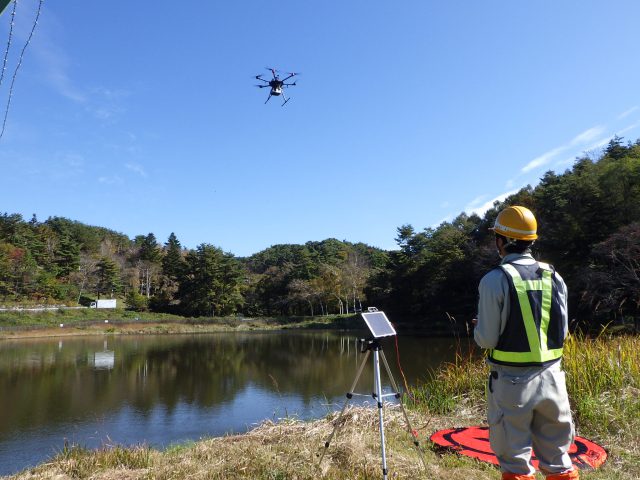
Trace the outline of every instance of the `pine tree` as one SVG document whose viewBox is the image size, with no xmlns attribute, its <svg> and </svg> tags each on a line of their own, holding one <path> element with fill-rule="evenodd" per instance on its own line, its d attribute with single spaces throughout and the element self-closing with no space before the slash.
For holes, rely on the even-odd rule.
<svg viewBox="0 0 640 480">
<path fill-rule="evenodd" d="M 182 250 L 181 245 L 175 234 L 172 231 L 165 245 L 166 253 L 162 260 L 162 271 L 164 275 L 175 281 L 179 281 L 184 274 L 186 264 L 182 255 Z"/>
<path fill-rule="evenodd" d="M 140 250 L 139 254 L 141 260 L 152 263 L 159 263 L 161 254 L 155 235 L 153 233 L 149 233 L 142 242 L 140 246 Z"/>
<path fill-rule="evenodd" d="M 57 277 L 68 277 L 69 274 L 78 269 L 80 261 L 80 248 L 68 235 L 62 235 L 59 240 L 57 247 L 54 252 L 55 262 L 57 269 Z"/>
<path fill-rule="evenodd" d="M 97 278 L 96 291 L 98 295 L 100 299 L 100 295 L 107 294 L 111 297 L 120 290 L 119 270 L 115 262 L 103 256 L 97 266 Z"/>
</svg>

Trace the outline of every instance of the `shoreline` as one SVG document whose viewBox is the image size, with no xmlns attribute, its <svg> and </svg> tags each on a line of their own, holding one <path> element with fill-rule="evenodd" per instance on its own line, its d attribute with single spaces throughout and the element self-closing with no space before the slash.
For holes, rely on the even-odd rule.
<svg viewBox="0 0 640 480">
<path fill-rule="evenodd" d="M 0 340 L 7 339 L 45 337 L 62 337 L 74 335 L 89 335 L 206 333 L 240 331 L 290 329 L 358 329 L 357 315 L 344 315 L 291 317 L 245 317 L 241 316 L 227 317 L 184 317 L 176 315 L 145 312 L 135 312 L 120 310 L 85 310 L 52 310 L 33 312 L 18 311 L 0 312 Z"/>
<path fill-rule="evenodd" d="M 245 433 L 220 436 L 170 446 L 162 450 L 142 445 L 127 446 L 113 445 L 93 450 L 71 445 L 56 456 L 38 465 L 1 478 L 16 480 L 86 478 L 108 480 L 125 479 L 189 479 L 193 478 L 234 479 L 346 479 L 380 478 L 381 463 L 378 412 L 374 407 L 349 406 L 343 415 L 340 426 L 326 449 L 324 444 L 335 427 L 340 412 L 335 411 L 320 419 L 305 421 L 289 418 L 265 421 Z M 405 419 L 397 405 L 385 404 L 384 412 L 388 467 L 393 478 L 408 479 L 474 478 L 478 480 L 494 479 L 498 472 L 494 466 L 434 449 L 428 437 L 435 431 L 458 423 L 475 424 L 481 422 L 480 409 L 462 409 L 454 416 L 430 416 L 421 412 L 409 411 L 411 424 L 418 433 L 424 464 L 414 445 L 412 436 L 407 432 Z M 451 478 L 452 471 L 462 475 Z M 318 463 L 324 451 L 323 463 Z"/>
<path fill-rule="evenodd" d="M 320 470 L 316 464 L 339 413 L 334 411 L 319 419 L 305 421 L 289 416 L 263 422 L 246 433 L 199 439 L 158 449 L 143 445 L 122 446 L 105 443 L 103 449 L 91 450 L 73 445 L 66 446 L 58 455 L 24 471 L 1 478 L 18 480 L 83 478 L 107 480 L 132 479 L 231 479 L 250 478 L 260 480 L 352 479 L 357 480 L 380 478 L 380 444 L 377 412 L 374 407 L 351 407 L 332 442 Z M 572 337 L 568 340 L 565 363 L 577 435 L 594 441 L 606 449 L 609 460 L 595 471 L 581 471 L 581 478 L 592 480 L 640 479 L 640 443 L 638 435 L 638 351 L 638 337 L 580 339 Z M 414 388 L 406 409 L 426 457 L 426 468 L 422 465 L 396 404 L 385 404 L 384 413 L 389 465 L 394 479 L 409 479 L 496 480 L 500 474 L 494 466 L 441 450 L 428 440 L 436 430 L 485 424 L 484 366 L 461 356 L 455 363 L 447 364 L 430 383 Z M 302 322 L 277 323 L 242 320 L 240 330 L 236 321 L 217 319 L 204 324 L 171 321 L 138 323 L 126 322 L 70 327 L 68 335 L 99 335 L 213 332 L 309 328 L 310 324 Z M 60 337 L 60 330 L 49 326 L 27 331 L 17 331 L 10 339 Z M 337 327 L 334 322 L 324 328 Z"/>
<path fill-rule="evenodd" d="M 142 324 L 133 322 L 78 326 L 72 325 L 61 327 L 38 327 L 26 329 L 6 330 L 0 332 L 0 340 L 14 340 L 34 338 L 48 338 L 102 335 L 142 335 L 165 334 L 212 333 L 231 331 L 243 331 L 258 330 L 258 328 L 225 327 L 217 325 L 188 325 L 172 322 L 150 322 Z"/>
</svg>

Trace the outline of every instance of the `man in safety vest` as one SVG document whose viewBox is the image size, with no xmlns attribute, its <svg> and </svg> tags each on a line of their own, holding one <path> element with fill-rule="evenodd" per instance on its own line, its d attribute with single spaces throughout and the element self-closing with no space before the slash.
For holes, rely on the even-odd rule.
<svg viewBox="0 0 640 480">
<path fill-rule="evenodd" d="M 530 247 L 537 238 L 537 222 L 531 210 L 521 206 L 510 206 L 500 212 L 494 226 L 496 248 L 502 260 L 499 266 L 486 274 L 479 283 L 479 303 L 474 338 L 479 347 L 489 349 L 488 362 L 491 368 L 488 384 L 488 420 L 490 428 L 490 444 L 499 461 L 503 480 L 535 480 L 535 470 L 531 463 L 532 449 L 539 461 L 539 467 L 548 480 L 574 480 L 579 478 L 578 470 L 573 468 L 568 452 L 574 438 L 574 431 L 564 374 L 561 367 L 564 340 L 568 332 L 567 291 L 565 283 L 552 266 L 535 260 L 531 255 Z"/>
</svg>

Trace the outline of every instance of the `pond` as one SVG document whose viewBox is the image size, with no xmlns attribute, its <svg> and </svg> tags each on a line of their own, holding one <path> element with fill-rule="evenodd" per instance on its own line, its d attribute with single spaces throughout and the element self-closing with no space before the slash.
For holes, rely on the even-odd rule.
<svg viewBox="0 0 640 480">
<path fill-rule="evenodd" d="M 66 442 L 90 448 L 119 444 L 146 444 L 158 448 L 211 436 L 244 432 L 266 419 L 293 417 L 305 420 L 325 416 L 328 412 L 340 409 L 364 358 L 356 333 L 283 331 L 189 335 L 105 336 L 0 341 L 0 475 L 10 474 L 41 462 L 59 452 Z M 383 340 L 382 349 L 397 385 L 404 390 L 404 377 L 409 385 L 427 377 L 429 370 L 454 358 L 457 344 L 453 339 L 399 336 L 396 343 L 393 337 Z M 369 394 L 373 389 L 373 360 L 371 355 L 354 391 Z M 380 370 L 386 393 L 393 390 L 384 366 Z M 398 367 L 398 356 L 404 376 Z"/>
</svg>

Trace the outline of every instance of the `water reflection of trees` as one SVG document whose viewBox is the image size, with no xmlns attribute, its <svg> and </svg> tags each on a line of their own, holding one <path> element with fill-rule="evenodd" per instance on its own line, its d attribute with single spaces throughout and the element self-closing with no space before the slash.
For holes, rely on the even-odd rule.
<svg viewBox="0 0 640 480">
<path fill-rule="evenodd" d="M 299 398 L 306 405 L 323 397 L 329 399 L 342 397 L 351 384 L 363 355 L 350 336 L 327 332 L 272 332 L 266 333 L 222 334 L 190 336 L 127 337 L 89 338 L 58 341 L 19 342 L 0 344 L 0 418 L 0 438 L 8 432 L 47 424 L 105 417 L 128 405 L 136 410 L 136 415 L 147 416 L 160 405 L 170 413 L 180 404 L 192 404 L 202 408 L 211 408 L 232 402 L 236 396 L 250 387 L 274 394 Z M 90 361 L 95 352 L 113 352 L 113 367 L 99 369 Z M 359 383 L 359 391 L 368 392 L 373 382 L 371 368 L 366 368 Z M 389 350 L 388 359 L 393 362 L 393 350 Z"/>
</svg>

